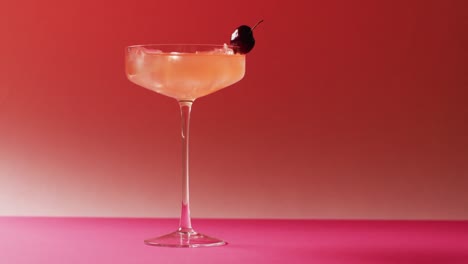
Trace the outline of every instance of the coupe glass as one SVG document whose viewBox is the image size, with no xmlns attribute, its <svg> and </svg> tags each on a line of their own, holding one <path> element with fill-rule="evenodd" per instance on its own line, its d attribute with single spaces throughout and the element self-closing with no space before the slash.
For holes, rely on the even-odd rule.
<svg viewBox="0 0 468 264">
<path fill-rule="evenodd" d="M 224 45 L 200 45 L 185 44 L 181 45 L 137 45 L 127 47 L 125 56 L 126 74 L 129 80 L 138 85 L 177 100 L 180 106 L 181 116 L 182 144 L 183 148 L 182 155 L 182 202 L 179 228 L 174 232 L 161 236 L 145 240 L 146 244 L 155 246 L 184 247 L 218 246 L 225 245 L 225 241 L 202 234 L 193 229 L 191 223 L 189 199 L 189 127 L 191 107 L 195 99 L 209 94 L 236 83 L 243 78 L 245 71 L 245 55 L 235 54 L 230 46 Z"/>
</svg>

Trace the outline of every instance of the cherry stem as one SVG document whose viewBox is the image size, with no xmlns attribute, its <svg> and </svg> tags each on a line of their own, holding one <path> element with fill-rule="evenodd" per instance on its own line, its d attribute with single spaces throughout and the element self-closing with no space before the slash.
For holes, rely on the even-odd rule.
<svg viewBox="0 0 468 264">
<path fill-rule="evenodd" d="M 251 30 L 253 31 L 258 25 L 264 21 L 263 19 L 261 20 L 254 25 Z"/>
</svg>

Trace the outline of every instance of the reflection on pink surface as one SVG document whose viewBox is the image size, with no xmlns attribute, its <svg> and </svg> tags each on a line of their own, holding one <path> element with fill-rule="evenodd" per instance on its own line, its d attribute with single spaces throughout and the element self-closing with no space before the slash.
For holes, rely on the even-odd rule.
<svg viewBox="0 0 468 264">
<path fill-rule="evenodd" d="M 0 263 L 28 264 L 33 263 L 114 263 L 242 263 L 318 263 L 322 264 L 337 263 L 409 263 L 413 264 L 422 263 L 468 263 L 468 221 L 323 221 L 301 220 L 198 220 L 194 221 L 197 227 L 214 235 L 225 238 L 230 244 L 224 247 L 214 248 L 182 249 L 148 247 L 143 244 L 143 238 L 170 230 L 178 223 L 176 219 L 108 219 L 86 218 L 0 218 Z"/>
</svg>

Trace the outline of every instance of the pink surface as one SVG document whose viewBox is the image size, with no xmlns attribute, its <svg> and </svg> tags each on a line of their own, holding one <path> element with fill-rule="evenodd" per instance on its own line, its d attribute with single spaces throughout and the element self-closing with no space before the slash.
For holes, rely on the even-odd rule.
<svg viewBox="0 0 468 264">
<path fill-rule="evenodd" d="M 16 264 L 31 263 L 69 264 L 78 263 L 195 263 L 318 263 L 322 264 L 335 263 L 446 263 L 457 264 L 468 263 L 468 221 L 379 221 L 271 220 L 195 220 L 194 225 L 201 231 L 227 240 L 230 244 L 224 247 L 183 249 L 151 247 L 143 244 L 144 238 L 173 230 L 177 224 L 176 219 L 48 218 L 0 218 L 0 263 Z"/>
</svg>

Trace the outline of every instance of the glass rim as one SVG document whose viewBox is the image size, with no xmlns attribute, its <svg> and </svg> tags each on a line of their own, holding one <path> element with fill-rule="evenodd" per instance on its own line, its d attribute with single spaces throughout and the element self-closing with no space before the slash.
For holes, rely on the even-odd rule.
<svg viewBox="0 0 468 264">
<path fill-rule="evenodd" d="M 236 45 L 224 44 L 192 44 L 176 43 L 170 44 L 172 43 L 164 43 L 162 44 L 141 44 L 127 45 L 126 48 L 130 48 L 147 47 L 167 47 L 171 46 L 178 47 L 184 47 L 182 46 L 189 47 L 197 47 L 195 46 L 204 47 L 225 47 L 225 46 L 229 48 L 237 47 Z"/>
</svg>

